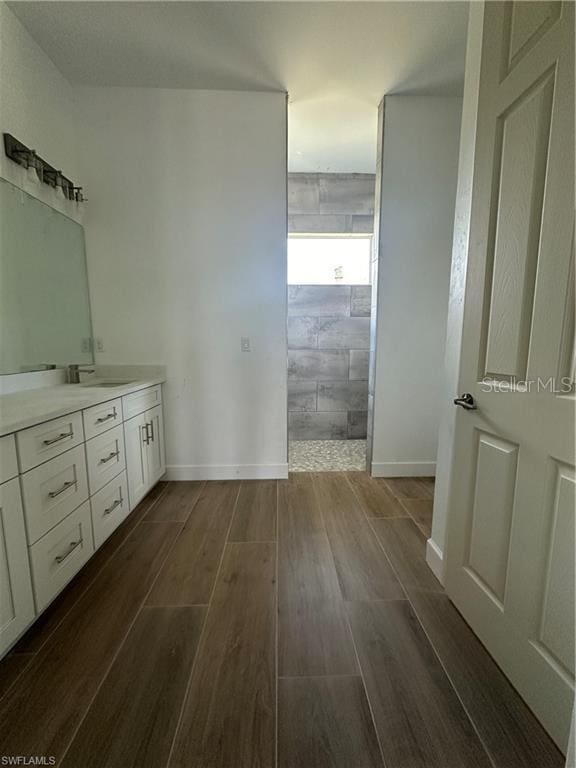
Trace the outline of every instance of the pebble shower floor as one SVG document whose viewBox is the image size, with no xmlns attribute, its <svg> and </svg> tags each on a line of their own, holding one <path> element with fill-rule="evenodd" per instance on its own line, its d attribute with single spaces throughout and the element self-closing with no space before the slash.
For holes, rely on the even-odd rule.
<svg viewBox="0 0 576 768">
<path fill-rule="evenodd" d="M 289 471 L 295 472 L 366 471 L 366 440 L 312 440 L 310 441 L 289 441 Z"/>
</svg>

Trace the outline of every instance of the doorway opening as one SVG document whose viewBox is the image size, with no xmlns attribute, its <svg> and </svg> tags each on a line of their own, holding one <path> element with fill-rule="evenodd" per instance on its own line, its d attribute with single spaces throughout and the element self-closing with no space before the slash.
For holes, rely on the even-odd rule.
<svg viewBox="0 0 576 768">
<path fill-rule="evenodd" d="M 369 382 L 372 244 L 375 176 L 370 174 L 311 174 L 291 173 L 289 177 L 288 293 L 288 447 L 290 471 L 366 471 Z M 332 209 L 340 212 L 329 214 L 322 211 L 321 198 L 337 201 Z"/>
</svg>

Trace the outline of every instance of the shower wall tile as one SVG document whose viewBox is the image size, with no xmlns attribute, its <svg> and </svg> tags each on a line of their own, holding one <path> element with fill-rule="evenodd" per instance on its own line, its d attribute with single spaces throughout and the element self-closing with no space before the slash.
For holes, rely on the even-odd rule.
<svg viewBox="0 0 576 768">
<path fill-rule="evenodd" d="M 327 316 L 338 316 L 345 317 L 349 315 L 350 311 L 351 286 L 322 286 L 290 285 L 288 289 L 288 316 L 314 316 L 318 317 Z"/>
<path fill-rule="evenodd" d="M 351 317 L 370 317 L 371 311 L 371 286 L 352 286 L 351 293 Z"/>
<path fill-rule="evenodd" d="M 348 411 L 348 439 L 367 439 L 367 410 L 361 411 Z"/>
<path fill-rule="evenodd" d="M 314 317 L 289 317 L 287 325 L 288 339 L 288 349 L 308 349 L 317 347 L 319 320 Z"/>
<path fill-rule="evenodd" d="M 296 380 L 347 380 L 349 367 L 349 353 L 345 350 L 288 350 L 288 378 Z"/>
<path fill-rule="evenodd" d="M 368 317 L 356 318 L 349 318 L 332 318 L 324 321 L 320 321 L 318 331 L 318 348 L 327 349 L 368 349 L 370 341 L 370 321 Z"/>
<path fill-rule="evenodd" d="M 317 173 L 288 173 L 288 216 L 296 215 L 333 214 L 348 215 L 348 227 L 346 231 L 361 232 L 367 231 L 365 219 L 373 217 L 375 205 L 375 174 Z M 329 233 L 340 230 L 324 229 L 323 232 Z"/>
<path fill-rule="evenodd" d="M 288 215 L 288 230 L 290 233 L 313 234 L 329 234 L 336 233 L 340 234 L 352 232 L 357 232 L 354 228 L 354 219 L 363 217 L 355 217 L 343 214 L 305 214 L 297 213 Z"/>
<path fill-rule="evenodd" d="M 315 412 L 317 409 L 317 381 L 298 381 L 288 380 L 288 412 Z"/>
<path fill-rule="evenodd" d="M 289 175 L 288 190 L 288 210 L 290 214 L 319 213 L 319 186 L 317 177 L 312 174 Z"/>
<path fill-rule="evenodd" d="M 340 382 L 318 383 L 318 387 L 317 408 L 319 412 L 349 411 L 353 410 L 355 411 L 366 410 L 368 405 L 367 381 L 342 381 Z"/>
<path fill-rule="evenodd" d="M 375 180 L 372 175 L 364 174 L 332 174 L 319 177 L 319 200 L 321 213 L 347 213 L 367 215 L 373 215 L 374 211 Z"/>
<path fill-rule="evenodd" d="M 369 364 L 370 354 L 369 350 L 350 350 L 349 380 L 368 380 L 369 372 Z"/>
<path fill-rule="evenodd" d="M 347 439 L 348 429 L 348 418 L 345 412 L 338 413 L 288 413 L 288 427 L 289 439 L 296 440 L 336 440 Z"/>
<path fill-rule="evenodd" d="M 365 234 L 373 234 L 374 228 L 374 216 L 370 215 L 352 215 L 352 225 L 351 229 L 352 233 Z"/>
</svg>

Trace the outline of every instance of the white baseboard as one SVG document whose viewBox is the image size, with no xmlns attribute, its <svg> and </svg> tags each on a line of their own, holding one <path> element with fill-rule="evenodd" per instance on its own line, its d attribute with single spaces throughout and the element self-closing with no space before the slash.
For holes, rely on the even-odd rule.
<svg viewBox="0 0 576 768">
<path fill-rule="evenodd" d="M 433 477 L 436 473 L 436 462 L 386 462 L 384 463 L 372 462 L 371 469 L 371 473 L 373 477 L 413 477 L 417 476 L 426 477 Z"/>
<path fill-rule="evenodd" d="M 166 467 L 166 474 L 163 479 L 170 481 L 201 480 L 268 479 L 286 479 L 288 475 L 288 463 L 283 464 L 241 465 L 170 465 Z"/>
<path fill-rule="evenodd" d="M 431 538 L 427 540 L 426 547 L 426 562 L 440 583 L 444 586 L 444 573 L 443 552 Z"/>
</svg>

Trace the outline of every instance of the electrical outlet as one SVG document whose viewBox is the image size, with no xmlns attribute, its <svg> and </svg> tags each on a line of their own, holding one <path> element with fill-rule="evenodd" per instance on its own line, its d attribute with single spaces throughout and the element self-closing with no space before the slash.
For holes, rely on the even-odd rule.
<svg viewBox="0 0 576 768">
<path fill-rule="evenodd" d="M 241 337 L 241 351 L 244 352 L 250 352 L 251 350 L 251 345 L 250 338 L 248 337 Z"/>
<path fill-rule="evenodd" d="M 96 351 L 99 352 L 103 352 L 105 351 L 103 338 L 101 337 L 97 337 L 95 341 L 96 341 Z"/>
<path fill-rule="evenodd" d="M 87 337 L 83 337 L 82 339 L 81 346 L 81 352 L 84 353 L 90 353 L 92 348 L 92 342 L 91 338 Z"/>
</svg>

